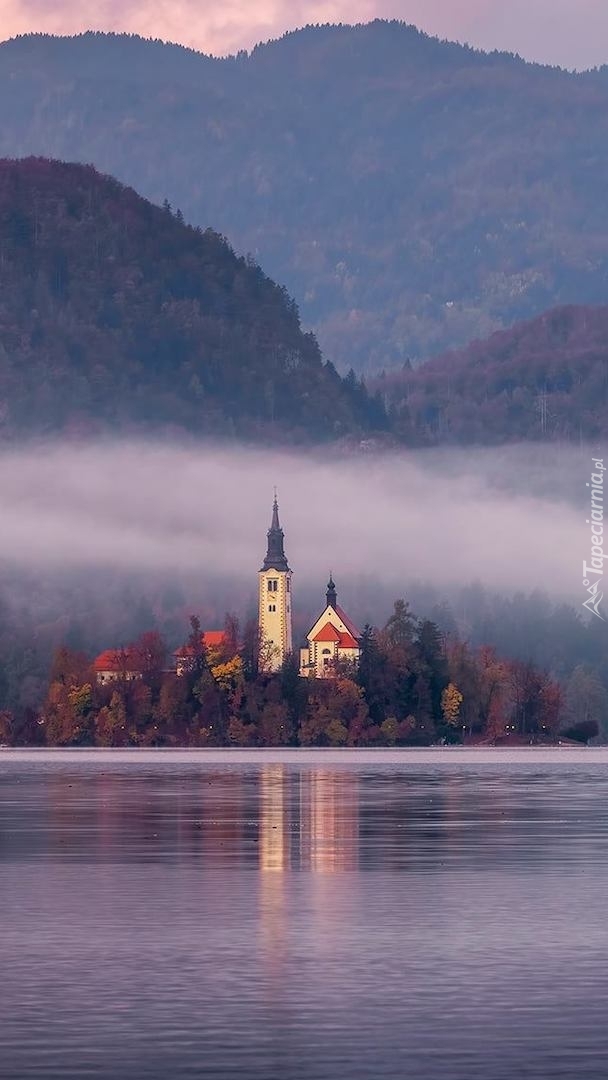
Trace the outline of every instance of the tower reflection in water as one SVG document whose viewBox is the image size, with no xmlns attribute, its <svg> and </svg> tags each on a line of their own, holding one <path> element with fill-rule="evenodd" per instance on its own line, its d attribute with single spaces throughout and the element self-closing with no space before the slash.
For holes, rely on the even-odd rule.
<svg viewBox="0 0 608 1080">
<path fill-rule="evenodd" d="M 326 770 L 306 770 L 299 773 L 288 773 L 282 764 L 263 767 L 260 777 L 260 827 L 259 864 L 262 871 L 281 871 L 292 868 L 324 873 L 356 869 L 359 861 L 359 778 L 351 773 Z"/>
<path fill-rule="evenodd" d="M 357 775 L 325 770 L 315 770 L 300 776 L 300 865 L 315 872 L 326 873 L 356 869 L 358 865 L 359 819 L 359 781 Z"/>
<path fill-rule="evenodd" d="M 282 871 L 290 865 L 288 803 L 286 796 L 286 778 L 284 766 L 279 765 L 269 765 L 262 768 L 260 777 L 259 844 L 260 869 L 264 871 Z"/>
<path fill-rule="evenodd" d="M 340 903 L 332 901 L 330 876 L 337 885 L 336 872 L 354 870 L 358 867 L 359 813 L 359 780 L 354 774 L 325 770 L 288 771 L 281 765 L 269 765 L 261 770 L 259 784 L 259 940 L 268 1001 L 279 1041 L 288 1026 L 291 1006 L 286 996 L 285 973 L 291 951 L 304 943 L 308 957 L 327 955 L 331 949 L 332 927 L 336 911 L 346 909 L 350 889 L 346 877 L 339 889 Z M 300 923 L 289 914 L 299 909 L 302 893 L 307 895 L 305 921 Z"/>
</svg>

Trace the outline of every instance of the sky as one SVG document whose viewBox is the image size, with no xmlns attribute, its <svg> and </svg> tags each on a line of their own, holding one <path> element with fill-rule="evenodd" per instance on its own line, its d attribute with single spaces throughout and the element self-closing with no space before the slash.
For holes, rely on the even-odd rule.
<svg viewBox="0 0 608 1080">
<path fill-rule="evenodd" d="M 223 54 L 245 48 L 308 23 L 368 21 L 376 17 L 401 19 L 437 36 L 466 42 L 485 49 L 498 48 L 520 53 L 524 58 L 580 69 L 608 62 L 608 0 L 29 0 L 0 0 L 0 36 L 4 38 L 32 31 L 68 34 L 94 29 L 132 32 L 182 43 L 208 53 Z"/>
</svg>

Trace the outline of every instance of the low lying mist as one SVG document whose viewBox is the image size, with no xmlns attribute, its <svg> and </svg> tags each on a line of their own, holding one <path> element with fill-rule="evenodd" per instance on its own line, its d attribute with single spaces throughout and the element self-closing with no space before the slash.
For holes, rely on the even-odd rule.
<svg viewBox="0 0 608 1080">
<path fill-rule="evenodd" d="M 281 519 L 297 589 L 323 592 L 329 569 L 348 592 L 362 579 L 400 596 L 412 581 L 429 581 L 440 591 L 477 581 L 496 591 L 543 589 L 554 599 L 579 598 L 582 560 L 587 552 L 586 489 L 592 451 L 555 446 L 443 451 L 342 454 L 331 448 L 290 453 L 256 449 L 157 444 L 149 442 L 102 441 L 85 444 L 61 442 L 0 451 L 0 557 L 15 568 L 49 574 L 86 569 L 159 575 L 167 579 L 193 575 L 201 586 L 225 580 L 232 598 L 244 587 L 254 595 L 255 576 L 263 558 L 275 484 L 278 489 Z"/>
</svg>

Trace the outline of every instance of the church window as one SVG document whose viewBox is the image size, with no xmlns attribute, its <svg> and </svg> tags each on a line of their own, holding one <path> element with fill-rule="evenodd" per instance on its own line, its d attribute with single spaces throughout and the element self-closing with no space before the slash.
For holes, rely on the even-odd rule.
<svg viewBox="0 0 608 1080">
<path fill-rule="evenodd" d="M 286 585 L 286 590 L 289 594 L 290 590 L 290 582 L 289 578 L 287 578 Z"/>
<path fill-rule="evenodd" d="M 268 579 L 268 592 L 278 592 L 278 579 Z"/>
</svg>

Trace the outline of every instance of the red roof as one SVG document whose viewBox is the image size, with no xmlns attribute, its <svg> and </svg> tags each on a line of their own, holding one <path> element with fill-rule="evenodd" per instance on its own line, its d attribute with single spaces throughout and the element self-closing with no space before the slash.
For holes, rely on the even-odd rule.
<svg viewBox="0 0 608 1080">
<path fill-rule="evenodd" d="M 207 648 L 221 647 L 225 641 L 225 632 L 222 630 L 214 630 L 212 631 L 204 631 L 201 636 L 201 643 Z M 194 651 L 191 645 L 186 644 L 176 649 L 174 655 L 183 656 L 191 655 Z"/>
<path fill-rule="evenodd" d="M 340 631 L 329 622 L 327 622 L 312 640 L 318 642 L 333 642 L 337 644 L 339 648 L 346 649 L 358 649 L 358 641 L 349 633 Z"/>
<path fill-rule="evenodd" d="M 347 630 L 346 637 L 350 643 L 339 641 L 342 648 L 357 648 L 361 634 L 358 628 L 347 615 L 342 608 L 336 605 L 333 609 Z M 338 630 L 328 621 L 318 633 L 313 640 L 320 641 L 338 641 L 345 632 Z M 333 632 L 332 636 L 320 636 L 329 633 L 328 628 L 330 626 Z"/>
<path fill-rule="evenodd" d="M 96 657 L 93 663 L 93 667 L 96 672 L 100 672 L 109 671 L 114 672 L 141 671 L 142 665 L 142 659 L 135 649 L 129 648 L 124 649 L 109 649 L 104 651 Z"/>
<path fill-rule="evenodd" d="M 313 640 L 320 642 L 340 642 L 341 633 L 328 621 L 317 634 Z"/>
</svg>

